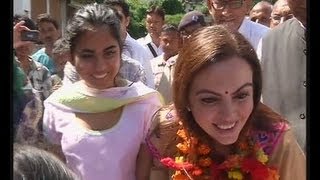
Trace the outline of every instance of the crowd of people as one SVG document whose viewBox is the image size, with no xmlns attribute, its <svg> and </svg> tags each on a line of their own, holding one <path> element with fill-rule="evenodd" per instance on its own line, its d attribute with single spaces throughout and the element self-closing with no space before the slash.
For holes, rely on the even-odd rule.
<svg viewBox="0 0 320 180">
<path fill-rule="evenodd" d="M 14 60 L 13 116 L 14 140 L 14 179 L 36 179 L 50 177 L 55 179 L 96 180 L 104 179 L 127 180 L 177 180 L 236 179 L 301 180 L 306 179 L 306 122 L 308 118 L 306 112 L 306 7 L 306 0 L 278 0 L 274 5 L 264 0 L 252 7 L 252 0 L 206 0 L 206 4 L 213 21 L 208 23 L 203 13 L 196 10 L 185 13 L 178 25 L 167 24 L 165 20 L 165 12 L 160 6 L 151 5 L 146 13 L 146 26 L 148 35 L 135 40 L 128 32 L 131 16 L 130 7 L 125 0 L 106 0 L 102 3 L 87 4 L 79 8 L 68 21 L 63 36 L 58 21 L 48 14 L 40 14 L 35 22 L 26 16 L 15 15 L 13 33 Z M 41 48 L 34 42 L 21 40 L 22 31 L 38 31 Z"/>
</svg>

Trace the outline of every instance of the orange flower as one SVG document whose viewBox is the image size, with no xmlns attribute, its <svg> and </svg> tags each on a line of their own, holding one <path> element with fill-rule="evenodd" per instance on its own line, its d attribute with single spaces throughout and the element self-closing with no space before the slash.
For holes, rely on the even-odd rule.
<svg viewBox="0 0 320 180">
<path fill-rule="evenodd" d="M 279 180 L 280 177 L 278 173 L 277 174 L 277 170 L 269 168 L 268 171 L 269 171 L 269 175 L 267 179 L 265 180 Z"/>
<path fill-rule="evenodd" d="M 207 158 L 200 158 L 199 161 L 199 165 L 203 167 L 209 167 L 212 163 L 212 161 L 210 157 L 205 157 Z"/>
<path fill-rule="evenodd" d="M 205 155 L 209 154 L 209 153 L 211 150 L 209 146 L 205 144 L 203 144 L 199 145 L 199 147 L 197 149 L 199 154 L 201 155 Z"/>
<path fill-rule="evenodd" d="M 174 180 L 189 180 L 189 177 L 183 174 L 179 171 L 179 173 L 176 172 L 175 176 L 174 174 L 172 178 Z"/>
<path fill-rule="evenodd" d="M 198 138 L 192 137 L 191 138 L 191 144 L 196 145 L 197 145 L 199 141 Z"/>
<path fill-rule="evenodd" d="M 180 143 L 175 146 L 181 151 L 181 152 L 185 154 L 189 152 L 189 148 L 188 143 L 187 145 L 184 141 L 184 143 Z"/>
<path fill-rule="evenodd" d="M 203 170 L 199 168 L 195 168 L 192 172 L 192 175 L 197 176 L 199 176 L 203 174 Z"/>
<path fill-rule="evenodd" d="M 187 141 L 187 137 L 186 133 L 184 129 L 181 129 L 177 131 L 177 135 L 185 141 Z"/>
<path fill-rule="evenodd" d="M 243 142 L 239 143 L 239 146 L 240 150 L 244 150 L 248 149 L 248 144 L 246 142 Z"/>
<path fill-rule="evenodd" d="M 224 167 L 229 168 L 236 167 L 240 167 L 241 157 L 238 155 L 230 155 L 228 159 L 227 160 L 223 162 Z"/>
</svg>

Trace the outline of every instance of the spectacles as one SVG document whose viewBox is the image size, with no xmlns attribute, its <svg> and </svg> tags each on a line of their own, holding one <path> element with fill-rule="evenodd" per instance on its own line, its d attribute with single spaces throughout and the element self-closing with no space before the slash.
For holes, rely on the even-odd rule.
<svg viewBox="0 0 320 180">
<path fill-rule="evenodd" d="M 242 7 L 243 3 L 243 0 L 239 0 L 225 1 L 217 1 L 213 0 L 212 3 L 213 8 L 216 10 L 224 10 L 228 4 L 228 7 L 231 9 L 237 9 L 241 7 Z"/>
</svg>

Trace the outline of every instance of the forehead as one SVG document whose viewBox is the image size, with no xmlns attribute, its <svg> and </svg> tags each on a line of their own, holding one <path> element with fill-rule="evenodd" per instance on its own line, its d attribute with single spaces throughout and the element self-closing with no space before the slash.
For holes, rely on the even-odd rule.
<svg viewBox="0 0 320 180">
<path fill-rule="evenodd" d="M 179 32 L 175 31 L 167 31 L 165 32 L 161 32 L 161 36 L 164 38 L 178 37 L 180 35 Z"/>
<path fill-rule="evenodd" d="M 158 21 L 162 21 L 163 20 L 162 17 L 155 13 L 150 13 L 152 14 L 147 14 L 147 19 L 146 17 L 147 21 L 149 20 Z"/>
<path fill-rule="evenodd" d="M 88 30 L 85 31 L 80 34 L 79 34 L 77 43 L 75 43 L 76 48 L 85 49 L 83 48 L 90 49 L 98 49 L 105 48 L 105 46 L 114 45 L 118 45 L 119 47 L 119 44 L 115 37 L 111 34 L 109 28 L 105 26 L 102 26 L 98 27 L 93 27 L 92 29 Z"/>
<path fill-rule="evenodd" d="M 40 32 L 46 30 L 50 29 L 51 30 L 57 30 L 53 23 L 49 22 L 42 22 L 38 24 L 38 27 Z"/>
<path fill-rule="evenodd" d="M 281 10 L 285 10 L 290 9 L 287 3 L 282 3 L 277 6 L 275 6 L 273 10 L 275 11 L 279 10 L 277 11 Z"/>
<path fill-rule="evenodd" d="M 210 64 L 196 74 L 194 75 L 194 79 L 191 86 L 197 89 L 200 88 L 216 89 L 218 91 L 233 90 L 237 89 L 245 83 L 252 83 L 253 74 L 250 66 L 244 59 L 237 57 L 231 57 L 233 58 L 228 58 L 218 62 Z"/>
</svg>

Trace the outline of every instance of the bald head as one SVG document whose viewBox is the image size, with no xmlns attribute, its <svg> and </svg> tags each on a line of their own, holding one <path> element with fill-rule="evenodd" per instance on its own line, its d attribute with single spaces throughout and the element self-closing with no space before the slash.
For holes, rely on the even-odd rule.
<svg viewBox="0 0 320 180">
<path fill-rule="evenodd" d="M 289 8 L 287 0 L 279 0 L 274 4 L 272 13 L 271 14 L 270 28 L 273 28 L 278 25 L 289 19 L 291 19 L 293 16 L 291 9 Z"/>
<path fill-rule="evenodd" d="M 270 22 L 270 18 L 272 10 L 272 4 L 267 1 L 261 1 L 255 5 L 250 12 L 250 17 L 251 21 L 253 21 L 264 25 L 269 27 Z"/>
</svg>

